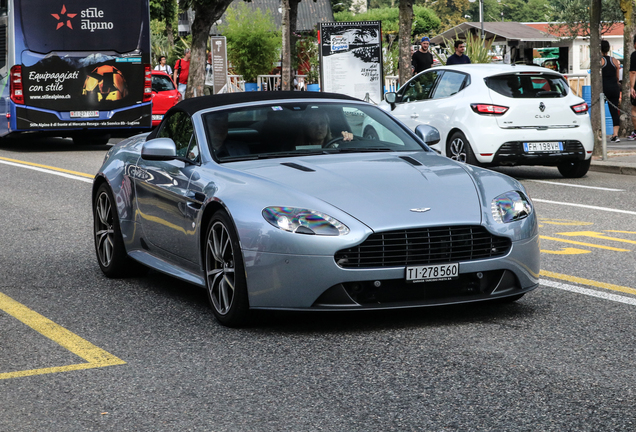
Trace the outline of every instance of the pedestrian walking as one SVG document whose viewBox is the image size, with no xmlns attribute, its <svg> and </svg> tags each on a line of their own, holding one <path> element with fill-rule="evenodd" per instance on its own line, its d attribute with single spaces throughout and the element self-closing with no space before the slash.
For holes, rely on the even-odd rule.
<svg viewBox="0 0 636 432">
<path fill-rule="evenodd" d="M 471 62 L 470 58 L 466 55 L 464 53 L 466 49 L 466 43 L 460 40 L 455 40 L 454 45 L 455 53 L 447 59 L 446 65 L 468 64 L 472 63 Z"/>
<path fill-rule="evenodd" d="M 621 88 L 618 82 L 619 78 L 620 64 L 618 60 L 609 55 L 610 49 L 610 43 L 606 40 L 602 40 L 601 44 L 602 60 L 601 58 L 603 92 L 609 103 L 609 110 L 612 118 L 613 126 L 613 135 L 610 142 L 620 142 L 618 135 L 620 124 L 620 115 L 618 109 L 619 101 L 621 93 Z"/>
<path fill-rule="evenodd" d="M 421 38 L 420 48 L 416 51 L 412 53 L 412 69 L 414 75 L 432 67 L 434 61 L 433 56 L 431 52 L 429 52 L 430 43 L 430 39 L 425 36 Z"/>
<path fill-rule="evenodd" d="M 161 71 L 162 71 L 168 74 L 168 75 L 172 75 L 172 70 L 170 66 L 166 64 L 166 56 L 160 56 L 159 59 L 159 63 L 155 66 L 154 70 Z"/>
<path fill-rule="evenodd" d="M 174 74 L 174 79 L 178 86 L 178 90 L 181 94 L 183 99 L 185 99 L 185 94 L 187 86 L 189 72 L 190 60 L 191 54 L 190 49 L 185 49 L 184 53 L 184 57 L 180 59 L 175 63 Z"/>
</svg>

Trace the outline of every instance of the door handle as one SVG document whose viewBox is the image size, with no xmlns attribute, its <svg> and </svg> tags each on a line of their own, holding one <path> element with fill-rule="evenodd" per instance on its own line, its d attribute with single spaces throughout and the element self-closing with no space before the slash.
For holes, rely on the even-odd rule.
<svg viewBox="0 0 636 432">
<path fill-rule="evenodd" d="M 415 119 L 419 117 L 420 116 L 416 113 L 412 113 L 410 117 L 413 119 Z"/>
</svg>

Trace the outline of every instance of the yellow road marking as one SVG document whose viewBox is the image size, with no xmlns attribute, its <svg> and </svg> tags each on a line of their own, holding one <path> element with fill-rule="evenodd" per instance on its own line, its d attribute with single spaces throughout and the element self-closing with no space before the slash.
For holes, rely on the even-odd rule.
<svg viewBox="0 0 636 432">
<path fill-rule="evenodd" d="M 599 232 L 585 231 L 581 231 L 579 232 L 569 232 L 557 233 L 557 235 L 561 235 L 575 237 L 579 236 L 584 237 L 588 237 L 607 240 L 615 241 L 632 244 L 636 244 L 636 241 L 606 236 Z"/>
<path fill-rule="evenodd" d="M 608 246 L 597 245 L 583 242 L 577 242 L 579 241 L 561 239 L 547 236 L 540 236 L 541 239 L 549 240 L 566 243 L 579 245 L 580 246 L 584 246 L 603 249 L 622 252 L 630 252 L 630 250 L 626 249 L 617 248 Z"/>
<path fill-rule="evenodd" d="M 574 276 L 566 275 L 543 270 L 540 271 L 540 276 L 548 277 L 567 281 L 575 283 L 587 285 L 610 290 L 615 291 L 636 295 L 636 289 L 631 288 L 602 282 L 595 281 Z"/>
<path fill-rule="evenodd" d="M 631 231 L 627 231 L 611 230 L 605 230 L 603 231 L 610 232 L 621 233 L 632 234 L 636 234 L 636 232 Z"/>
<path fill-rule="evenodd" d="M 4 373 L 0 373 L 0 379 L 12 378 L 76 370 L 126 364 L 124 361 L 94 345 L 89 342 L 9 297 L 0 292 L 0 309 L 78 356 L 87 361 L 87 363 L 75 364 L 71 365 Z"/>
<path fill-rule="evenodd" d="M 554 225 L 576 226 L 579 225 L 592 225 L 595 223 L 590 222 L 576 221 L 564 219 L 547 219 L 539 218 L 539 222 L 542 223 Z"/>
<path fill-rule="evenodd" d="M 564 255 L 572 255 L 581 254 L 592 253 L 590 252 L 592 251 L 575 248 L 571 248 L 567 247 L 565 248 L 561 248 L 563 249 L 557 251 L 545 250 L 540 250 L 540 252 L 549 254 Z"/>
<path fill-rule="evenodd" d="M 0 157 L 0 160 L 31 166 L 48 169 L 51 170 L 71 174 L 88 178 L 94 178 L 95 176 L 90 174 L 69 170 L 64 169 L 45 165 L 17 160 L 8 158 Z"/>
</svg>

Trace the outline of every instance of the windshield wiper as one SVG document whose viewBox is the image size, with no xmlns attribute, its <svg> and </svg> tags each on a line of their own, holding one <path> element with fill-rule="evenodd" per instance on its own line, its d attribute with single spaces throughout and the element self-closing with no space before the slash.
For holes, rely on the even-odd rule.
<svg viewBox="0 0 636 432">
<path fill-rule="evenodd" d="M 397 150 L 389 148 L 383 147 L 347 147 L 345 148 L 339 148 L 333 149 L 338 152 L 342 153 L 346 153 L 353 152 L 351 153 L 360 152 L 393 152 Z"/>
</svg>

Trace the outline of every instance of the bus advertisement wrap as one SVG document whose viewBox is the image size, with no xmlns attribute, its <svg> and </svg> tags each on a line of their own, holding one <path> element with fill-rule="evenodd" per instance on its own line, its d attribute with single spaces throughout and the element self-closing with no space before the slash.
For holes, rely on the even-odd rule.
<svg viewBox="0 0 636 432">
<path fill-rule="evenodd" d="M 151 125 L 151 93 L 149 15 L 148 0 L 9 0 L 13 5 L 9 10 L 9 42 L 13 45 L 8 53 L 15 52 L 15 58 L 7 57 L 12 87 L 7 115 L 10 120 L 5 131 L 0 125 L 0 135 L 13 132 L 55 129 L 66 130 L 67 137 L 70 130 L 103 129 L 149 129 Z"/>
</svg>

